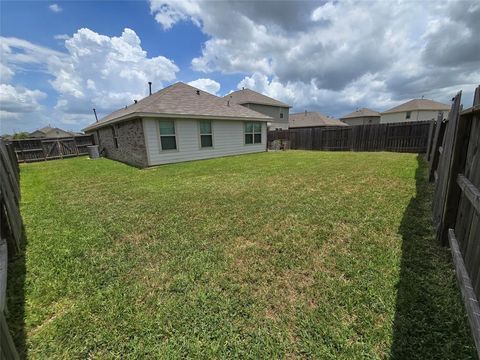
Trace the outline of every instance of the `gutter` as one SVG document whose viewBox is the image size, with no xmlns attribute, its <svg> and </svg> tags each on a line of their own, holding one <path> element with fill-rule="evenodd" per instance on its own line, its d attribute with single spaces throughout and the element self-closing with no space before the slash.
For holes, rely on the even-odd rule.
<svg viewBox="0 0 480 360">
<path fill-rule="evenodd" d="M 224 120 L 249 121 L 258 121 L 269 122 L 275 119 L 270 117 L 266 118 L 246 117 L 232 117 L 224 116 L 204 115 L 182 114 L 151 113 L 135 112 L 126 115 L 103 122 L 96 123 L 89 126 L 83 129 L 84 132 L 93 130 L 112 124 L 123 121 L 139 118 L 162 118 L 185 119 L 201 119 Z"/>
</svg>

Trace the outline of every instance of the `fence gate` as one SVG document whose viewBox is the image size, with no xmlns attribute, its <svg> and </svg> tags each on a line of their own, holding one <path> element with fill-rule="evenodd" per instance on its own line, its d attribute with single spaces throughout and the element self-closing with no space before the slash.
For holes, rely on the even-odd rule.
<svg viewBox="0 0 480 360">
<path fill-rule="evenodd" d="M 29 162 L 54 159 L 83 155 L 88 153 L 86 146 L 93 145 L 94 140 L 92 135 L 84 135 L 65 138 L 45 138 L 31 139 L 13 140 L 12 142 L 14 146 L 16 155 L 19 162 Z"/>
</svg>

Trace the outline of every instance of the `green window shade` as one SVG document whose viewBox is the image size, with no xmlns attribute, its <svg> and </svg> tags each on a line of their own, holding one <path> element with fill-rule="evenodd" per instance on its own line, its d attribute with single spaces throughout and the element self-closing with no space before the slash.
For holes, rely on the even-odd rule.
<svg viewBox="0 0 480 360">
<path fill-rule="evenodd" d="M 245 131 L 246 133 L 250 133 L 253 132 L 253 124 L 252 122 L 249 122 L 245 123 Z"/>
<path fill-rule="evenodd" d="M 162 150 L 175 150 L 176 148 L 176 140 L 175 136 L 161 136 L 161 144 Z"/>
<path fill-rule="evenodd" d="M 201 135 L 201 147 L 211 147 L 213 146 L 212 135 Z"/>
<path fill-rule="evenodd" d="M 209 120 L 205 121 L 201 121 L 200 124 L 200 133 L 203 134 L 211 134 L 212 132 L 211 125 L 211 121 L 207 121 Z"/>
<path fill-rule="evenodd" d="M 159 123 L 160 134 L 163 135 L 173 135 L 175 134 L 175 130 L 174 121 L 172 120 L 160 120 Z"/>
<path fill-rule="evenodd" d="M 261 123 L 254 123 L 254 132 L 261 132 Z"/>
</svg>

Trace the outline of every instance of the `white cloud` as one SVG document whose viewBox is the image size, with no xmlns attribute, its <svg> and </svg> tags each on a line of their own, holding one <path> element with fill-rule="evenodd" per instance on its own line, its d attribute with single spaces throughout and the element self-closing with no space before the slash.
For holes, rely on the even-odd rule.
<svg viewBox="0 0 480 360">
<path fill-rule="evenodd" d="M 62 8 L 57 4 L 52 4 L 48 6 L 50 7 L 49 8 L 52 12 L 57 13 L 61 12 L 62 10 Z"/>
<path fill-rule="evenodd" d="M 9 83 L 14 75 L 14 71 L 6 65 L 1 63 L 0 64 L 0 83 Z"/>
<path fill-rule="evenodd" d="M 85 28 L 79 30 L 69 39 L 64 42 L 68 52 L 66 58 L 61 65 L 51 69 L 51 72 L 55 77 L 51 84 L 60 94 L 56 109 L 71 113 L 90 113 L 92 106 L 105 115 L 112 110 L 132 103 L 134 99 L 139 99 L 147 95 L 149 81 L 153 82 L 154 87 L 161 88 L 164 81 L 171 81 L 175 79 L 178 68 L 172 61 L 162 56 L 149 58 L 141 46 L 141 41 L 134 31 L 126 28 L 119 37 L 108 37 Z"/>
<path fill-rule="evenodd" d="M 207 0 L 180 2 L 173 0 L 151 0 L 150 8 L 156 19 L 167 30 L 179 22 L 190 21 L 198 26 L 209 38 L 203 45 L 201 55 L 191 61 L 193 70 L 207 73 L 217 71 L 224 74 L 251 74 L 243 79 L 241 84 L 248 85 L 253 82 L 255 87 L 277 94 L 296 107 L 323 107 L 340 115 L 360 106 L 379 108 L 411 98 L 428 94 L 437 100 L 447 102 L 451 94 L 446 96 L 447 89 L 462 88 L 471 91 L 478 80 L 480 69 L 479 37 L 474 35 L 479 33 L 480 5 L 473 2 L 459 2 L 437 3 L 432 2 L 376 1 L 361 2 L 355 1 L 300 2 L 290 1 L 212 2 Z"/>
<path fill-rule="evenodd" d="M 32 90 L 21 87 L 15 87 L 9 84 L 0 84 L 0 108 L 4 114 L 9 114 L 14 117 L 20 113 L 30 113 L 39 110 L 41 105 L 40 105 L 39 101 L 44 99 L 48 96 L 44 92 L 37 90 Z"/>
<path fill-rule="evenodd" d="M 217 95 L 219 90 L 220 90 L 221 84 L 211 79 L 205 78 L 201 78 L 196 80 L 195 80 L 188 83 L 190 85 L 215 95 Z"/>
<path fill-rule="evenodd" d="M 132 29 L 125 29 L 119 37 L 111 37 L 102 35 L 83 27 L 65 41 L 66 52 L 59 52 L 16 38 L 2 38 L 2 60 L 8 68 L 19 68 L 47 73 L 51 78 L 50 83 L 58 95 L 57 102 L 51 114 L 56 116 L 56 121 L 77 122 L 83 126 L 92 121 L 91 114 L 92 108 L 96 108 L 100 116 L 106 115 L 112 111 L 132 103 L 134 99 L 140 99 L 148 94 L 148 81 L 152 81 L 154 89 L 161 89 L 166 83 L 174 80 L 179 69 L 174 62 L 162 56 L 148 57 L 146 51 L 142 49 L 140 39 Z M 37 101 L 41 100 L 37 92 Z"/>
</svg>

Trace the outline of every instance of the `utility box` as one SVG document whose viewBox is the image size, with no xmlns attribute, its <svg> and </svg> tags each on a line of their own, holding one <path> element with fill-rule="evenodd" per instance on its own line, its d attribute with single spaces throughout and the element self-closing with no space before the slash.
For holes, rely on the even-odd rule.
<svg viewBox="0 0 480 360">
<path fill-rule="evenodd" d="M 99 146 L 97 145 L 90 145 L 92 146 L 87 146 L 88 152 L 90 159 L 98 159 L 100 158 L 99 151 Z"/>
</svg>

